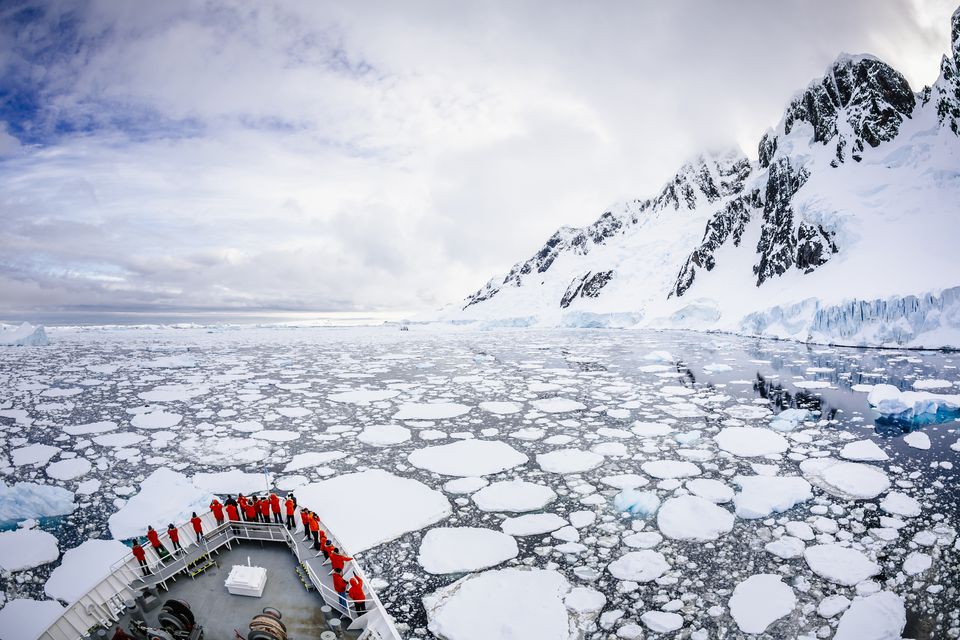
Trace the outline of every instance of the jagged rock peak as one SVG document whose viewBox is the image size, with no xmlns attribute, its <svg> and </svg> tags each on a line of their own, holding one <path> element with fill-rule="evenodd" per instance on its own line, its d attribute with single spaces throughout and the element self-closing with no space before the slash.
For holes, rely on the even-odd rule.
<svg viewBox="0 0 960 640">
<path fill-rule="evenodd" d="M 903 120 L 910 117 L 916 105 L 916 97 L 905 78 L 891 67 L 873 56 L 841 54 L 830 66 L 823 77 L 811 83 L 807 89 L 793 99 L 787 108 L 782 125 L 782 132 L 787 136 L 800 123 L 810 124 L 813 131 L 813 141 L 836 146 L 834 165 L 844 162 L 849 158 L 859 162 L 866 144 L 874 147 L 895 137 Z"/>
<path fill-rule="evenodd" d="M 722 198 L 739 192 L 751 170 L 750 161 L 739 148 L 729 148 L 701 154 L 684 163 L 656 197 L 650 201 L 650 207 L 656 210 L 671 208 L 675 210 L 692 210 L 704 203 L 712 203 Z"/>
<path fill-rule="evenodd" d="M 951 28 L 951 37 L 953 56 L 958 67 L 960 67 L 960 7 L 959 6 L 952 15 Z"/>
</svg>

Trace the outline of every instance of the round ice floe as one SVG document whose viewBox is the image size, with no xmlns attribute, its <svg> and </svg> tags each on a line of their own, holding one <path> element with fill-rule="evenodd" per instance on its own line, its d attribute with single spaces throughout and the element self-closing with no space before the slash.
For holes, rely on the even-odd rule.
<svg viewBox="0 0 960 640">
<path fill-rule="evenodd" d="M 36 443 L 15 449 L 10 452 L 12 463 L 17 466 L 40 464 L 45 464 L 60 451 L 59 447 L 43 444 Z"/>
<path fill-rule="evenodd" d="M 489 481 L 481 477 L 464 477 L 448 481 L 443 486 L 444 491 L 453 494 L 467 494 L 472 493 L 488 485 Z"/>
<path fill-rule="evenodd" d="M 57 560 L 59 556 L 59 550 L 56 537 L 49 533 L 38 529 L 19 529 L 14 531 L 0 532 L 0 570 L 12 572 L 31 568 Z"/>
<path fill-rule="evenodd" d="M 508 518 L 501 524 L 502 530 L 507 534 L 514 536 L 520 536 L 539 535 L 555 531 L 567 525 L 567 521 L 558 515 L 553 513 L 538 513 L 536 514 L 528 514 L 516 517 Z"/>
<path fill-rule="evenodd" d="M 780 576 L 772 574 L 758 574 L 749 577 L 737 585 L 729 602 L 730 612 L 741 631 L 751 634 L 763 633 L 770 624 L 792 612 L 796 605 L 796 597 L 792 588 L 783 583 Z"/>
<path fill-rule="evenodd" d="M 593 453 L 608 457 L 623 457 L 629 454 L 627 446 L 620 442 L 602 442 L 604 443 L 599 443 L 590 448 Z"/>
<path fill-rule="evenodd" d="M 251 438 L 258 440 L 273 442 L 287 442 L 299 439 L 301 436 L 300 432 L 291 430 L 276 429 L 278 430 L 264 430 L 251 434 Z"/>
<path fill-rule="evenodd" d="M 452 513 L 450 503 L 444 495 L 413 479 L 399 477 L 378 468 L 342 475 L 298 489 L 297 496 L 301 504 L 316 511 L 348 550 L 355 553 L 371 548 L 409 532 L 421 529 L 446 518 Z"/>
<path fill-rule="evenodd" d="M 851 601 L 846 597 L 842 595 L 833 595 L 825 598 L 820 602 L 817 608 L 817 612 L 821 617 L 828 618 L 834 617 L 848 608 Z"/>
<path fill-rule="evenodd" d="M 390 389 L 360 389 L 356 390 L 334 394 L 327 398 L 333 402 L 357 404 L 364 404 L 391 399 L 399 395 L 401 391 Z"/>
<path fill-rule="evenodd" d="M 280 415 L 289 418 L 301 418 L 312 414 L 312 410 L 302 407 L 279 407 L 275 409 Z"/>
<path fill-rule="evenodd" d="M 860 463 L 842 461 L 830 458 L 812 458 L 800 462 L 801 472 L 808 481 L 834 496 L 849 499 L 872 499 L 884 492 L 890 487 L 890 481 L 885 472 L 875 467 Z"/>
<path fill-rule="evenodd" d="M 685 396 L 692 395 L 697 392 L 694 389 L 687 387 L 672 385 L 665 385 L 659 390 L 662 395 L 669 396 Z"/>
<path fill-rule="evenodd" d="M 602 483 L 615 488 L 624 489 L 631 489 L 645 485 L 649 483 L 648 479 L 637 474 L 632 474 L 628 473 L 602 477 L 601 480 Z"/>
<path fill-rule="evenodd" d="M 839 456 L 845 459 L 855 461 L 884 461 L 889 460 L 889 457 L 877 444 L 870 440 L 861 440 L 845 444 L 841 450 Z"/>
<path fill-rule="evenodd" d="M 197 487 L 205 491 L 216 494 L 233 494 L 240 493 L 249 494 L 264 490 L 266 482 L 263 473 L 252 473 L 244 472 L 238 469 L 233 469 L 223 472 L 197 473 L 191 479 L 192 483 Z"/>
<path fill-rule="evenodd" d="M 604 463 L 604 457 L 596 453 L 571 448 L 558 450 L 547 453 L 537 455 L 536 459 L 539 466 L 545 471 L 564 474 L 585 472 L 593 469 Z"/>
<path fill-rule="evenodd" d="M 931 442 L 929 436 L 925 433 L 921 431 L 914 431 L 904 436 L 903 441 L 910 447 L 923 450 L 929 450 L 931 447 Z"/>
<path fill-rule="evenodd" d="M 913 517 L 918 516 L 921 512 L 921 507 L 919 502 L 915 499 L 901 492 L 894 491 L 887 494 L 880 502 L 880 508 L 884 511 L 891 514 L 906 517 Z"/>
<path fill-rule="evenodd" d="M 812 498 L 811 485 L 799 476 L 737 476 L 734 481 L 742 490 L 733 497 L 737 516 L 747 519 L 765 518 L 772 514 L 785 511 L 797 504 Z"/>
<path fill-rule="evenodd" d="M 409 440 L 411 436 L 410 430 L 400 425 L 394 425 L 386 424 L 384 425 L 372 425 L 365 427 L 357 437 L 361 442 L 373 446 L 388 446 L 398 444 Z"/>
<path fill-rule="evenodd" d="M 789 445 L 787 440 L 780 433 L 763 428 L 745 427 L 725 427 L 714 438 L 720 448 L 739 457 L 755 457 L 782 453 L 788 449 Z"/>
<path fill-rule="evenodd" d="M 663 538 L 658 532 L 638 532 L 623 537 L 623 543 L 629 547 L 643 549 L 652 549 L 661 543 Z"/>
<path fill-rule="evenodd" d="M 805 548 L 804 542 L 798 538 L 786 535 L 765 544 L 765 550 L 774 555 L 783 559 L 789 559 L 798 558 L 803 555 Z"/>
<path fill-rule="evenodd" d="M 517 556 L 519 547 L 512 536 L 490 529 L 470 527 L 433 528 L 424 536 L 419 550 L 418 561 L 428 573 L 439 574 L 468 572 L 489 568 Z"/>
<path fill-rule="evenodd" d="M 606 596 L 601 592 L 591 588 L 585 587 L 574 587 L 565 598 L 564 602 L 568 609 L 578 614 L 587 613 L 596 613 L 602 610 L 607 601 Z"/>
<path fill-rule="evenodd" d="M 652 438 L 665 436 L 672 433 L 676 430 L 671 426 L 663 423 L 643 421 L 637 421 L 632 424 L 630 429 L 633 433 L 642 438 Z"/>
<path fill-rule="evenodd" d="M 104 435 L 98 436 L 93 439 L 96 444 L 113 448 L 128 447 L 141 442 L 147 439 L 145 436 L 129 432 L 124 432 L 120 433 L 111 433 Z"/>
<path fill-rule="evenodd" d="M 232 423 L 231 426 L 234 430 L 246 433 L 252 433 L 262 431 L 264 427 L 261 422 L 249 420 L 251 421 L 237 421 Z"/>
<path fill-rule="evenodd" d="M 92 539 L 86 541 L 76 548 L 68 550 L 64 555 L 60 564 L 52 573 L 43 588 L 48 596 L 72 603 L 76 601 L 110 574 L 112 565 L 125 558 L 129 557 L 130 549 L 120 541 Z"/>
<path fill-rule="evenodd" d="M 83 476 L 91 470 L 92 466 L 90 462 L 84 458 L 75 458 L 62 460 L 49 464 L 45 471 L 49 478 L 60 480 L 71 480 Z"/>
<path fill-rule="evenodd" d="M 471 407 L 461 404 L 455 403 L 439 402 L 437 403 L 408 403 L 401 405 L 398 411 L 393 417 L 396 420 L 434 420 L 454 418 L 470 412 Z"/>
<path fill-rule="evenodd" d="M 98 422 L 65 426 L 63 429 L 64 432 L 71 435 L 86 435 L 103 433 L 115 430 L 120 426 L 116 422 L 108 421 L 100 421 Z"/>
<path fill-rule="evenodd" d="M 909 554 L 905 559 L 903 565 L 903 572 L 910 576 L 917 575 L 926 571 L 932 566 L 932 557 L 925 553 L 914 551 Z"/>
<path fill-rule="evenodd" d="M 4 638 L 12 640 L 31 640 L 37 638 L 64 613 L 65 609 L 60 603 L 54 600 L 39 601 L 30 599 L 12 599 L 6 603 L 0 611 L 0 626 L 4 631 Z"/>
<path fill-rule="evenodd" d="M 346 453 L 339 451 L 317 451 L 297 454 L 292 459 L 285 467 L 283 471 L 285 473 L 323 465 L 347 457 Z"/>
<path fill-rule="evenodd" d="M 447 444 L 427 447 L 411 452 L 408 457 L 409 462 L 416 467 L 443 475 L 464 477 L 490 475 L 527 463 L 528 458 L 505 442 L 492 440 L 467 439 Z"/>
<path fill-rule="evenodd" d="M 134 415 L 130 423 L 136 428 L 151 430 L 169 429 L 180 423 L 182 419 L 182 415 L 159 410 Z"/>
<path fill-rule="evenodd" d="M 686 488 L 693 494 L 711 501 L 717 504 L 721 504 L 726 503 L 733 499 L 734 495 L 733 489 L 724 483 L 713 479 L 704 479 L 696 478 L 686 482 Z"/>
<path fill-rule="evenodd" d="M 427 615 L 429 631 L 435 636 L 449 640 L 489 640 L 493 638 L 525 638 L 551 640 L 564 640 L 570 636 L 570 629 L 576 628 L 573 618 L 576 614 L 568 609 L 563 600 L 570 591 L 570 584 L 562 574 L 551 570 L 506 568 L 467 576 L 424 597 L 423 602 Z"/>
<path fill-rule="evenodd" d="M 804 558 L 813 572 L 829 581 L 846 586 L 852 586 L 880 572 L 880 566 L 871 560 L 861 552 L 854 549 L 836 544 L 825 544 L 808 547 L 804 553 Z"/>
<path fill-rule="evenodd" d="M 752 404 L 739 404 L 724 408 L 723 411 L 732 417 L 744 420 L 761 419 L 770 416 L 772 413 L 768 408 Z"/>
<path fill-rule="evenodd" d="M 491 413 L 504 415 L 518 413 L 522 407 L 519 403 L 503 401 L 488 401 L 486 402 L 481 402 L 478 406 L 483 410 Z"/>
<path fill-rule="evenodd" d="M 585 405 L 577 401 L 559 397 L 541 399 L 530 402 L 536 409 L 545 413 L 562 413 L 582 410 L 587 408 Z"/>
<path fill-rule="evenodd" d="M 676 478 L 680 478 L 700 475 L 701 470 L 697 465 L 687 461 L 656 460 L 646 462 L 641 465 L 641 469 L 650 476 L 660 479 Z"/>
<path fill-rule="evenodd" d="M 913 382 L 912 386 L 916 389 L 920 390 L 941 389 L 953 387 L 953 382 L 942 379 L 921 379 Z"/>
<path fill-rule="evenodd" d="M 520 480 L 511 480 L 493 483 L 475 493 L 472 498 L 479 508 L 484 511 L 497 512 L 521 512 L 540 510 L 556 498 L 556 494 L 550 487 Z"/>
<path fill-rule="evenodd" d="M 641 620 L 648 629 L 657 633 L 668 633 L 680 629 L 683 624 L 683 617 L 676 613 L 661 611 L 648 611 L 641 615 Z"/>
<path fill-rule="evenodd" d="M 681 540 L 712 541 L 733 530 L 734 515 L 706 499 L 695 496 L 679 496 L 668 500 L 661 506 L 657 514 L 657 523 L 660 530 L 666 537 Z"/>
<path fill-rule="evenodd" d="M 833 640 L 891 640 L 900 638 L 906 623 L 906 613 L 902 599 L 896 594 L 886 591 L 882 591 L 872 595 L 854 600 L 840 620 Z"/>
<path fill-rule="evenodd" d="M 610 563 L 607 568 L 613 576 L 620 580 L 626 580 L 643 583 L 652 581 L 658 578 L 670 569 L 670 565 L 662 554 L 656 551 L 645 549 L 644 550 L 627 552 L 618 559 Z"/>
</svg>

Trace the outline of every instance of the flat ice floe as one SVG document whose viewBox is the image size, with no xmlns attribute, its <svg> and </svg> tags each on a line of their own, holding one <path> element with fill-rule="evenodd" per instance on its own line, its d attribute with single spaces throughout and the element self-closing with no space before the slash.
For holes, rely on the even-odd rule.
<svg viewBox="0 0 960 640">
<path fill-rule="evenodd" d="M 164 467 L 157 469 L 141 483 L 139 492 L 128 500 L 119 510 L 109 517 L 108 524 L 112 536 L 116 539 L 126 539 L 145 535 L 147 526 L 151 525 L 157 530 L 166 530 L 168 523 L 179 523 L 189 520 L 192 512 L 202 512 L 207 510 L 212 496 L 210 492 L 197 487 L 183 474 Z"/>
<path fill-rule="evenodd" d="M 599 467 L 604 461 L 604 457 L 597 453 L 575 449 L 563 449 L 536 455 L 537 464 L 545 471 L 560 474 L 581 473 Z"/>
<path fill-rule="evenodd" d="M 659 530 L 667 537 L 680 540 L 711 541 L 733 530 L 734 515 L 710 501 L 696 496 L 680 496 L 666 500 L 657 512 L 657 522 Z"/>
<path fill-rule="evenodd" d="M 519 412 L 522 407 L 519 403 L 506 401 L 488 401 L 479 403 L 479 408 L 485 411 L 496 414 L 505 415 L 513 414 Z"/>
<path fill-rule="evenodd" d="M 667 633 L 678 630 L 683 626 L 683 616 L 672 612 L 649 610 L 641 615 L 641 620 L 648 629 L 657 633 Z"/>
<path fill-rule="evenodd" d="M 194 475 L 191 480 L 196 487 L 212 494 L 235 494 L 240 493 L 251 494 L 270 490 L 268 479 L 261 473 L 249 473 L 236 469 L 222 472 L 200 473 Z"/>
<path fill-rule="evenodd" d="M 402 443 L 410 439 L 411 433 L 409 429 L 399 425 L 394 425 L 386 424 L 384 425 L 372 425 L 365 427 L 357 437 L 363 443 L 373 446 L 388 446 Z"/>
<path fill-rule="evenodd" d="M 721 504 L 729 502 L 734 498 L 734 490 L 724 483 L 717 480 L 696 478 L 687 481 L 685 485 L 688 491 L 695 495 L 706 499 L 717 504 Z"/>
<path fill-rule="evenodd" d="M 365 404 L 392 399 L 399 395 L 401 391 L 390 389 L 361 389 L 339 393 L 328 396 L 329 400 L 340 403 Z"/>
<path fill-rule="evenodd" d="M 60 564 L 52 573 L 43 588 L 48 596 L 70 603 L 77 600 L 109 574 L 113 564 L 127 557 L 130 553 L 130 548 L 116 540 L 102 540 L 92 539 L 84 542 L 78 547 L 66 551 Z"/>
<path fill-rule="evenodd" d="M 98 421 L 98 422 L 75 425 L 68 425 L 63 428 L 64 432 L 70 435 L 80 435 L 99 434 L 115 430 L 120 427 L 116 422 L 108 421 Z"/>
<path fill-rule="evenodd" d="M 929 450 L 931 447 L 931 442 L 929 436 L 925 433 L 921 431 L 914 431 L 904 436 L 903 441 L 910 447 L 922 450 Z"/>
<path fill-rule="evenodd" d="M 35 465 L 45 464 L 57 454 L 60 452 L 60 448 L 55 446 L 35 443 L 15 449 L 10 452 L 12 462 L 14 466 Z"/>
<path fill-rule="evenodd" d="M 64 611 L 64 607 L 58 602 L 54 600 L 48 600 L 40 601 L 28 599 L 16 599 L 8 601 L 0 611 L 0 626 L 3 630 L 3 640 L 36 640 Z"/>
<path fill-rule="evenodd" d="M 421 542 L 418 557 L 419 564 L 429 573 L 441 574 L 471 572 L 489 568 L 516 557 L 519 551 L 516 540 L 510 535 L 489 529 L 473 527 L 438 527 L 428 531 Z"/>
<path fill-rule="evenodd" d="M 135 428 L 151 430 L 169 429 L 179 424 L 182 419 L 182 415 L 177 413 L 168 412 L 161 410 L 156 410 L 137 414 L 132 418 L 131 423 Z"/>
<path fill-rule="evenodd" d="M 856 598 L 841 618 L 833 640 L 895 640 L 900 638 L 906 624 L 906 613 L 903 601 L 898 595 L 888 591 L 882 591 L 863 598 Z"/>
<path fill-rule="evenodd" d="M 500 524 L 504 533 L 514 536 L 521 536 L 540 535 L 552 532 L 568 525 L 568 521 L 554 513 L 536 513 L 507 518 Z"/>
<path fill-rule="evenodd" d="M 492 512 L 523 512 L 539 510 L 556 499 L 556 494 L 550 487 L 521 480 L 494 482 L 473 494 L 472 499 L 481 510 Z"/>
<path fill-rule="evenodd" d="M 687 461 L 655 460 L 646 462 L 641 465 L 641 469 L 650 476 L 660 479 L 669 479 L 696 476 L 700 475 L 702 471 L 697 465 Z"/>
<path fill-rule="evenodd" d="M 789 442 L 779 433 L 765 428 L 747 427 L 724 427 L 714 438 L 719 447 L 723 450 L 740 457 L 753 457 L 764 456 L 782 453 L 789 448 Z"/>
<path fill-rule="evenodd" d="M 844 445 L 839 454 L 841 458 L 854 461 L 884 461 L 889 460 L 889 456 L 875 443 L 871 440 L 858 440 Z"/>
<path fill-rule="evenodd" d="M 452 513 L 450 503 L 444 495 L 413 479 L 399 477 L 378 468 L 344 475 L 307 485 L 297 490 L 298 501 L 315 511 L 349 553 L 359 553 L 409 532 L 421 529 L 446 518 Z"/>
<path fill-rule="evenodd" d="M 733 499 L 737 516 L 748 519 L 766 518 L 772 514 L 786 511 L 801 502 L 812 499 L 811 485 L 799 476 L 737 476 L 733 482 L 742 489 Z"/>
<path fill-rule="evenodd" d="M 917 500 L 904 493 L 895 491 L 890 491 L 880 502 L 880 508 L 884 511 L 891 514 L 904 517 L 914 517 L 920 515 L 921 511 L 921 505 Z"/>
<path fill-rule="evenodd" d="M 772 574 L 756 574 L 748 578 L 736 586 L 729 602 L 730 612 L 741 631 L 751 634 L 763 633 L 775 621 L 790 614 L 796 606 L 796 596 L 792 588 L 783 583 L 780 576 Z"/>
<path fill-rule="evenodd" d="M 662 553 L 648 549 L 637 551 L 629 551 L 616 560 L 610 563 L 607 568 L 613 576 L 619 580 L 623 580 L 644 583 L 652 581 L 660 577 L 670 569 L 670 565 Z"/>
<path fill-rule="evenodd" d="M 394 414 L 393 418 L 397 420 L 434 420 L 454 418 L 468 413 L 472 407 L 457 403 L 439 402 L 437 403 L 406 403 L 401 405 L 398 411 Z"/>
<path fill-rule="evenodd" d="M 192 436 L 181 441 L 179 449 L 187 457 L 201 463 L 220 466 L 230 466 L 238 464 L 245 464 L 263 461 L 269 453 L 269 445 L 251 438 L 226 437 L 210 438 L 198 436 Z"/>
<path fill-rule="evenodd" d="M 852 586 L 880 572 L 880 566 L 861 552 L 835 543 L 807 547 L 804 553 L 804 557 L 809 567 L 814 573 L 827 580 L 845 586 Z"/>
<path fill-rule="evenodd" d="M 56 537 L 49 533 L 38 529 L 19 529 L 0 533 L 0 570 L 7 572 L 18 571 L 35 567 L 57 560 L 59 556 L 59 549 Z"/>
<path fill-rule="evenodd" d="M 855 462 L 847 462 L 829 458 L 812 458 L 800 462 L 801 472 L 808 481 L 834 496 L 849 499 L 873 499 L 889 489 L 890 481 L 886 473 L 877 467 Z"/>
<path fill-rule="evenodd" d="M 65 481 L 75 479 L 84 475 L 92 469 L 92 465 L 87 459 L 78 457 L 56 461 L 48 465 L 45 470 L 46 475 L 53 479 Z"/>
<path fill-rule="evenodd" d="M 490 440 L 468 439 L 447 444 L 427 447 L 413 451 L 408 457 L 409 462 L 416 467 L 443 475 L 465 477 L 482 476 L 498 473 L 528 462 L 528 457 L 502 441 Z"/>
<path fill-rule="evenodd" d="M 283 470 L 284 474 L 299 470 L 323 465 L 347 457 L 347 454 L 341 451 L 319 451 L 317 452 L 307 452 L 294 455 L 291 461 L 287 464 Z"/>
<path fill-rule="evenodd" d="M 424 597 L 423 602 L 427 615 L 429 632 L 446 640 L 490 640 L 494 638 L 533 640 L 569 640 L 576 627 L 574 620 L 575 613 L 566 606 L 565 599 L 571 590 L 569 582 L 563 575 L 554 570 L 508 568 L 469 575 Z"/>
<path fill-rule="evenodd" d="M 554 397 L 552 398 L 540 399 L 530 402 L 536 409 L 545 413 L 561 413 L 577 411 L 586 409 L 586 405 L 574 400 L 560 397 Z"/>
</svg>

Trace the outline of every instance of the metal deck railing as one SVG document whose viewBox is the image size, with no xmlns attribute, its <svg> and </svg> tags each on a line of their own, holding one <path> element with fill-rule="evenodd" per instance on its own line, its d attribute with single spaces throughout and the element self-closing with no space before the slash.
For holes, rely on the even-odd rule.
<svg viewBox="0 0 960 640">
<path fill-rule="evenodd" d="M 362 631 L 358 640 L 402 640 L 391 618 L 355 561 L 349 562 L 343 570 L 346 581 L 353 573 L 364 581 L 366 612 L 360 616 L 352 606 L 353 599 L 348 598 L 344 607 L 338 593 L 333 589 L 332 570 L 321 554 L 313 549 L 312 542 L 303 542 L 301 530 L 292 534 L 283 524 L 227 520 L 220 526 L 209 510 L 200 516 L 204 531 L 204 539 L 198 540 L 190 523 L 178 527 L 183 553 L 162 558 L 149 546 L 144 547 L 151 575 L 143 576 L 141 567 L 132 554 L 112 565 L 109 574 L 75 602 L 40 636 L 39 640 L 81 640 L 90 630 L 99 626 L 108 628 L 117 623 L 125 611 L 125 600 L 132 600 L 140 590 L 149 587 L 168 589 L 168 582 L 186 574 L 193 578 L 201 572 L 190 572 L 208 560 L 224 546 L 231 550 L 233 543 L 244 540 L 286 544 L 325 603 L 350 621 L 349 629 Z M 172 554 L 173 546 L 168 533 L 158 531 L 163 546 Z M 321 527 L 340 549 L 345 549 L 321 523 Z"/>
</svg>

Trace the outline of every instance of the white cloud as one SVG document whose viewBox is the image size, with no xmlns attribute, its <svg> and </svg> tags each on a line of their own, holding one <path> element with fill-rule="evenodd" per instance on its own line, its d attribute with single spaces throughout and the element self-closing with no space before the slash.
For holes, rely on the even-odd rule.
<svg viewBox="0 0 960 640">
<path fill-rule="evenodd" d="M 459 298 L 531 252 L 559 225 L 588 223 L 614 200 L 649 195 L 686 158 L 710 145 L 740 143 L 750 155 L 764 129 L 776 123 L 789 96 L 815 76 L 842 50 L 873 52 L 905 72 L 915 87 L 936 77 L 938 57 L 947 50 L 947 2 L 629 3 L 285 3 L 87 3 L 58 5 L 28 28 L 13 28 L 8 10 L 0 50 L 0 69 L 36 88 L 41 110 L 20 124 L 45 141 L 25 148 L 0 129 L 0 134 L 0 276 L 0 299 L 11 308 L 82 305 L 265 306 L 312 309 L 426 308 Z M 35 60 L 39 45 L 65 41 L 76 48 Z M 54 125 L 67 122 L 77 131 L 55 135 Z"/>
</svg>

